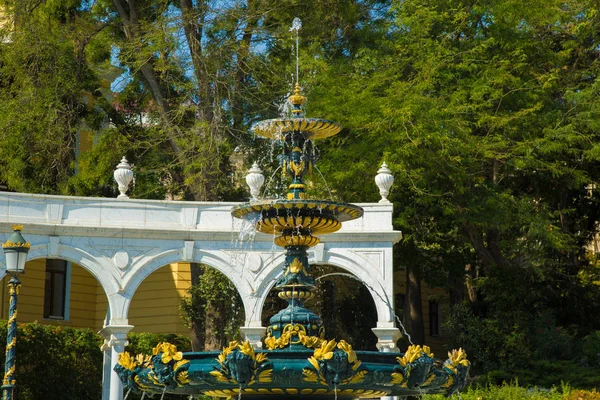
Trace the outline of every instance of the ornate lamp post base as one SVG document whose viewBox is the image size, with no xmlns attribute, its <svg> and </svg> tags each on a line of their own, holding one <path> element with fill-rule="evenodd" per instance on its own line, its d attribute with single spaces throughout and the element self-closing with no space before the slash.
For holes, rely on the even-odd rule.
<svg viewBox="0 0 600 400">
<path fill-rule="evenodd" d="M 12 400 L 15 386 L 15 369 L 17 333 L 17 297 L 21 283 L 15 275 L 13 275 L 8 284 L 9 290 L 10 301 L 7 340 L 5 368 L 5 373 L 2 386 L 3 396 L 3 400 Z"/>
</svg>

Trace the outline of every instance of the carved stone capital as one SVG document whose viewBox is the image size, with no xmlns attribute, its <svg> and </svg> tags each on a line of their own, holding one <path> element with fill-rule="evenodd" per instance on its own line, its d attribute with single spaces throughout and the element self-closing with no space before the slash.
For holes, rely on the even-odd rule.
<svg viewBox="0 0 600 400">
<path fill-rule="evenodd" d="M 244 336 L 246 340 L 249 340 L 251 345 L 256 349 L 261 349 L 263 345 L 261 338 L 265 335 L 266 331 L 266 327 L 258 326 L 244 326 L 240 327 L 240 331 Z"/>
<path fill-rule="evenodd" d="M 127 333 L 134 327 L 131 325 L 108 325 L 103 328 L 98 332 L 104 339 L 103 345 L 101 346 L 101 350 L 104 351 L 116 347 L 124 347 L 128 344 L 127 339 Z"/>
<path fill-rule="evenodd" d="M 396 344 L 398 340 L 402 337 L 402 335 L 399 329 L 394 327 L 395 328 L 372 328 L 372 330 L 378 338 L 376 346 L 380 352 L 400 352 Z"/>
</svg>

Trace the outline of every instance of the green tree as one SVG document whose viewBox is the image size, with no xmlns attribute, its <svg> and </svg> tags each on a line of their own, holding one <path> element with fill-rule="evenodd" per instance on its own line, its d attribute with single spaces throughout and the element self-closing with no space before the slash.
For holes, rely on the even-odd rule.
<svg viewBox="0 0 600 400">
<path fill-rule="evenodd" d="M 392 164 L 396 178 L 395 194 L 396 224 L 406 235 L 398 250 L 399 262 L 430 282 L 441 283 L 459 293 L 466 273 L 471 307 L 478 317 L 498 321 L 500 335 L 525 334 L 525 347 L 533 335 L 529 323 L 547 309 L 553 310 L 560 325 L 572 326 L 582 334 L 598 327 L 596 322 L 581 317 L 582 313 L 597 312 L 598 287 L 579 280 L 581 272 L 589 269 L 585 249 L 596 232 L 598 200 L 584 188 L 598 181 L 598 59 L 598 8 L 593 2 L 539 2 L 494 1 L 478 2 L 447 0 L 423 2 L 406 0 L 393 5 L 375 46 L 365 47 L 340 59 L 317 60 L 321 73 L 313 77 L 318 111 L 342 122 L 351 132 L 331 139 L 324 149 L 322 168 L 350 200 L 375 200 L 375 190 L 365 191 L 363 181 L 354 178 L 383 159 Z"/>
<path fill-rule="evenodd" d="M 86 121 L 93 126 L 97 113 L 83 95 L 89 94 L 89 99 L 93 98 L 92 92 L 98 85 L 98 78 L 85 61 L 88 42 L 101 32 L 105 25 L 76 10 L 80 1 L 49 2 L 1 1 L 5 21 L 0 30 L 2 41 L 0 48 L 0 128 L 2 135 L 0 142 L 0 179 L 12 190 L 27 192 L 66 193 L 69 178 L 73 176 L 78 128 Z"/>
</svg>

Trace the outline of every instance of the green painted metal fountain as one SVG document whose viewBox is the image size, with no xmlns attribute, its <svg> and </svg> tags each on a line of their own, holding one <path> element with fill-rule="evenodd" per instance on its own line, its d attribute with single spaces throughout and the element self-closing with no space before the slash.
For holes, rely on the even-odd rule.
<svg viewBox="0 0 600 400">
<path fill-rule="evenodd" d="M 412 345 L 403 353 L 356 351 L 344 340 L 327 339 L 321 318 L 304 306 L 305 302 L 313 297 L 316 287 L 308 260 L 307 250 L 321 241 L 317 236 L 340 230 L 342 222 L 360 218 L 364 211 L 356 205 L 308 198 L 305 189 L 304 177 L 311 173 L 315 160 L 312 140 L 336 135 L 342 129 L 338 124 L 326 120 L 305 118 L 302 107 L 306 100 L 300 93 L 300 87 L 296 83 L 295 92 L 288 100 L 293 105 L 291 118 L 265 120 L 253 126 L 256 135 L 279 140 L 283 145 L 283 153 L 280 159 L 284 171 L 291 179 L 286 199 L 254 201 L 234 207 L 231 215 L 254 224 L 257 231 L 275 235 L 275 244 L 285 248 L 286 254 L 283 272 L 275 284 L 281 298 L 288 302 L 288 306 L 270 319 L 263 350 L 256 350 L 247 342 L 232 342 L 220 352 L 200 352 L 180 353 L 173 344 L 160 343 L 151 354 L 133 356 L 126 352 L 121 354 L 116 370 L 126 388 L 149 395 L 166 393 L 223 397 L 241 396 L 251 399 L 264 396 L 297 398 L 373 398 L 385 396 L 405 396 L 429 393 L 454 394 L 464 386 L 470 364 L 463 349 L 453 350 L 446 361 L 437 360 L 427 346 Z"/>
</svg>

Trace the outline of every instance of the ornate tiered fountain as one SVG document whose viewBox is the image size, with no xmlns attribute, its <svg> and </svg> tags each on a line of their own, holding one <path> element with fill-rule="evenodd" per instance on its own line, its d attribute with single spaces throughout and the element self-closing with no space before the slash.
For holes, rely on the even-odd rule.
<svg viewBox="0 0 600 400">
<path fill-rule="evenodd" d="M 251 399 L 264 396 L 304 398 L 310 397 L 365 398 L 418 395 L 426 393 L 454 394 L 464 386 L 470 364 L 463 349 L 451 351 L 446 361 L 437 360 L 427 346 L 410 345 L 404 354 L 356 351 L 344 340 L 327 339 L 321 318 L 304 306 L 313 297 L 316 287 L 308 261 L 307 250 L 321 241 L 317 236 L 338 231 L 342 222 L 360 218 L 364 210 L 354 205 L 332 201 L 309 199 L 303 178 L 311 172 L 316 160 L 313 151 L 313 140 L 337 134 L 342 129 L 335 122 L 304 117 L 302 106 L 307 99 L 301 94 L 297 83 L 294 94 L 289 98 L 292 108 L 291 117 L 263 121 L 252 127 L 255 134 L 280 141 L 284 147 L 280 162 L 284 171 L 291 179 L 286 199 L 254 201 L 234 207 L 232 215 L 253 224 L 259 232 L 275 235 L 275 244 L 285 248 L 286 256 L 282 273 L 274 286 L 289 305 L 271 318 L 264 344 L 265 350 L 256 350 L 247 342 L 232 342 L 220 352 L 180 353 L 171 343 L 158 344 L 152 355 L 132 355 L 123 352 L 115 368 L 126 388 L 149 395 L 168 393 L 187 395 L 201 394 L 219 397 L 241 396 Z"/>
</svg>

